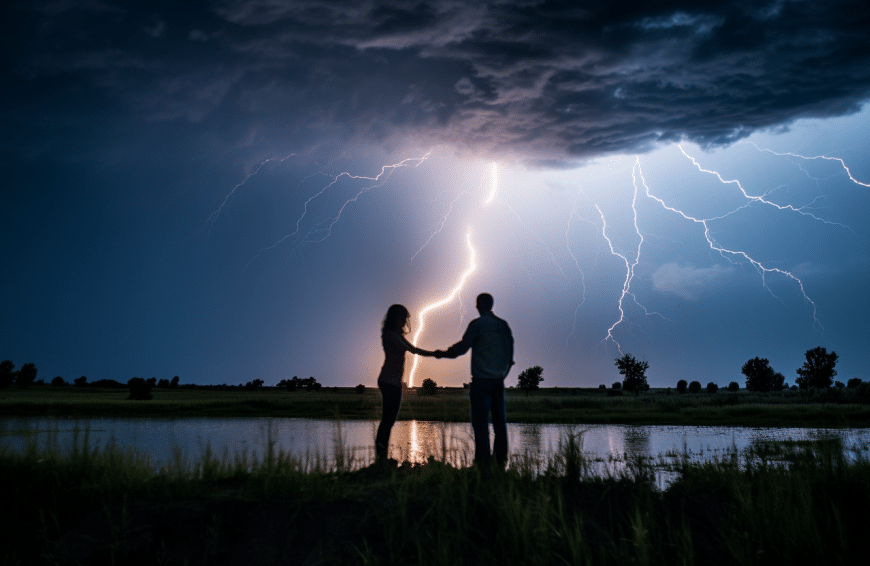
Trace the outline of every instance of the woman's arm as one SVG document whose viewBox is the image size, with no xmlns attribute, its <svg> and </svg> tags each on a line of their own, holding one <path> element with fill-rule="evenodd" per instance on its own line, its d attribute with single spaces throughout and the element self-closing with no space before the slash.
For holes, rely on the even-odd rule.
<svg viewBox="0 0 870 566">
<path fill-rule="evenodd" d="M 412 344 L 403 336 L 401 336 L 402 343 L 405 349 L 413 354 L 420 355 L 426 357 L 433 357 L 436 355 L 434 351 L 425 350 L 417 347 Z"/>
</svg>

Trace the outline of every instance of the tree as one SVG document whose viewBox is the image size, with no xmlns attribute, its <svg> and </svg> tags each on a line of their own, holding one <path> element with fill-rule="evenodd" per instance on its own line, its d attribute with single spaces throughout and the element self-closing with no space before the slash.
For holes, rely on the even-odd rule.
<svg viewBox="0 0 870 566">
<path fill-rule="evenodd" d="M 527 397 L 531 391 L 539 389 L 539 383 L 545 379 L 542 377 L 543 369 L 541 366 L 534 366 L 522 371 L 519 375 L 517 387 L 526 392 Z"/>
<path fill-rule="evenodd" d="M 128 398 L 132 400 L 151 400 L 152 398 L 151 390 L 153 386 L 151 378 L 147 380 L 141 377 L 132 377 L 127 383 L 130 390 L 130 394 Z"/>
<path fill-rule="evenodd" d="M 701 388 L 701 386 L 700 382 L 696 381 L 692 381 L 689 385 L 688 389 L 690 393 L 696 394 L 700 392 Z"/>
<path fill-rule="evenodd" d="M 706 387 L 709 394 L 713 394 L 717 392 L 719 387 L 717 386 L 719 385 L 713 382 L 709 382 Z"/>
<path fill-rule="evenodd" d="M 364 394 L 367 387 L 363 384 L 358 384 L 355 388 L 356 393 L 359 394 Z"/>
<path fill-rule="evenodd" d="M 733 381 L 729 383 L 728 387 L 728 391 L 735 392 L 739 390 L 739 384 L 735 381 Z"/>
<path fill-rule="evenodd" d="M 852 378 L 847 381 L 847 388 L 857 388 L 861 385 L 862 381 L 861 378 L 855 377 L 856 378 Z"/>
<path fill-rule="evenodd" d="M 74 386 L 77 387 L 83 387 L 87 386 L 87 377 L 85 376 L 80 376 L 79 378 L 75 378 L 73 381 Z"/>
<path fill-rule="evenodd" d="M 179 382 L 180 380 L 179 376 L 174 376 L 170 382 L 169 387 L 172 388 L 176 388 L 179 386 Z"/>
<path fill-rule="evenodd" d="M 158 388 L 169 388 L 169 380 L 165 378 L 161 378 L 158 382 L 156 386 Z"/>
<path fill-rule="evenodd" d="M 647 383 L 645 373 L 649 366 L 648 362 L 644 361 L 639 361 L 631 355 L 627 353 L 620 358 L 615 359 L 615 364 L 618 368 L 620 374 L 624 376 L 623 383 L 623 390 L 633 392 L 637 395 L 641 391 L 646 389 Z"/>
<path fill-rule="evenodd" d="M 783 386 L 784 378 L 782 374 L 777 372 L 771 367 L 768 359 L 756 357 L 747 361 L 742 368 L 740 372 L 746 376 L 746 388 L 749 391 L 766 392 L 773 390 L 781 390 Z"/>
<path fill-rule="evenodd" d="M 795 380 L 801 389 L 813 387 L 825 388 L 830 387 L 833 381 L 833 377 L 837 375 L 835 367 L 838 356 L 835 352 L 828 353 L 825 347 L 817 347 L 806 351 L 805 355 L 806 361 L 801 368 L 796 370 L 799 377 Z"/>
<path fill-rule="evenodd" d="M 37 369 L 33 363 L 26 363 L 18 370 L 16 378 L 16 382 L 19 387 L 23 389 L 27 388 L 34 383 L 37 373 Z"/>
<path fill-rule="evenodd" d="M 612 384 L 612 390 L 621 390 L 622 388 L 622 383 L 618 381 L 617 381 Z"/>
<path fill-rule="evenodd" d="M 56 376 L 56 377 L 52 379 L 51 384 L 53 386 L 62 386 L 67 384 L 62 376 Z"/>
<path fill-rule="evenodd" d="M 5 360 L 0 363 L 0 389 L 9 387 L 13 382 L 15 378 L 15 371 L 14 373 L 15 364 L 10 360 Z"/>
<path fill-rule="evenodd" d="M 425 395 L 434 395 L 437 391 L 437 383 L 433 380 L 429 378 L 423 380 L 421 387 L 421 393 Z"/>
<path fill-rule="evenodd" d="M 678 392 L 678 393 L 682 394 L 686 393 L 688 385 L 687 381 L 683 379 L 682 379 L 677 382 L 676 388 Z"/>
</svg>

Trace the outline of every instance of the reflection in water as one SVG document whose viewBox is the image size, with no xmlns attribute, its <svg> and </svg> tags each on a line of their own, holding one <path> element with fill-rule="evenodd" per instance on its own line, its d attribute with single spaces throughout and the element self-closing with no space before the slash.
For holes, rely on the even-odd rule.
<svg viewBox="0 0 870 566">
<path fill-rule="evenodd" d="M 30 440 L 43 448 L 50 437 L 62 448 L 71 446 L 74 435 L 87 430 L 89 446 L 104 446 L 112 440 L 120 447 L 131 447 L 149 456 L 158 467 L 172 462 L 176 452 L 187 462 L 196 461 L 208 446 L 217 455 L 246 452 L 252 457 L 262 457 L 269 444 L 300 461 L 331 463 L 342 461 L 351 468 L 364 467 L 373 461 L 376 421 L 343 421 L 303 419 L 227 418 L 186 418 L 182 419 L 110 418 L 77 419 L 59 418 L 0 418 L 0 449 L 23 450 Z M 869 455 L 870 429 L 805 429 L 612 425 L 594 425 L 508 424 L 508 432 L 512 466 L 546 462 L 555 453 L 566 434 L 574 434 L 594 473 L 618 474 L 626 471 L 633 460 L 686 453 L 694 460 L 710 460 L 766 442 L 788 440 L 800 441 L 835 438 L 853 454 Z M 423 463 L 430 457 L 460 467 L 470 466 L 473 459 L 473 434 L 470 424 L 423 421 L 399 421 L 394 426 L 391 437 L 390 456 L 401 462 Z"/>
</svg>

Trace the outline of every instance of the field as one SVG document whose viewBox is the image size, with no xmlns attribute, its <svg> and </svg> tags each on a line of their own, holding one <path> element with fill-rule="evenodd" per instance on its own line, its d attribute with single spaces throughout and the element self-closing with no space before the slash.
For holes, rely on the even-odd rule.
<svg viewBox="0 0 870 566">
<path fill-rule="evenodd" d="M 189 466 L 179 461 L 156 471 L 141 455 L 115 447 L 90 448 L 85 433 L 70 450 L 29 448 L 24 454 L 0 453 L 0 472 L 6 483 L 0 495 L 0 527 L 5 541 L 0 552 L 3 564 L 301 564 L 540 565 L 561 564 L 640 565 L 717 564 L 866 564 L 865 534 L 870 531 L 870 462 L 845 458 L 843 447 L 832 441 L 768 444 L 706 464 L 675 459 L 676 481 L 662 492 L 652 483 L 649 462 L 632 461 L 623 475 L 603 478 L 590 476 L 576 437 L 565 436 L 558 452 L 547 461 L 531 463 L 516 458 L 507 471 L 449 467 L 433 459 L 421 466 L 374 466 L 358 469 L 349 458 L 329 464 L 315 460 L 302 461 L 272 450 L 256 461 L 237 455 L 220 459 L 208 454 Z"/>
<path fill-rule="evenodd" d="M 715 393 L 681 394 L 665 389 L 652 389 L 639 395 L 608 396 L 606 389 L 547 388 L 527 396 L 521 390 L 509 389 L 506 394 L 508 421 L 518 423 L 640 424 L 818 427 L 870 427 L 870 400 L 861 398 L 853 390 L 789 391 L 765 393 L 719 391 Z M 170 417 L 211 416 L 252 416 L 363 419 L 380 419 L 380 392 L 372 386 L 360 395 L 351 388 L 325 388 L 318 392 L 288 391 L 271 388 L 249 391 L 239 388 L 217 389 L 204 388 L 152 389 L 153 399 L 146 401 L 129 401 L 127 389 L 62 387 L 42 385 L 23 390 L 11 388 L 0 391 L 0 414 L 46 416 L 141 416 Z M 431 396 L 409 393 L 404 396 L 399 419 L 467 422 L 470 418 L 467 391 L 444 389 Z"/>
</svg>

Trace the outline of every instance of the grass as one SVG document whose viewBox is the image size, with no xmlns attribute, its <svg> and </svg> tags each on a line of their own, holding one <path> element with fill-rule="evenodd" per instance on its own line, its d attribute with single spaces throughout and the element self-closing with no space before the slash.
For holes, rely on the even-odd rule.
<svg viewBox="0 0 870 566">
<path fill-rule="evenodd" d="M 870 403 L 848 390 L 842 393 L 784 391 L 763 394 L 744 391 L 680 395 L 668 390 L 654 389 L 640 395 L 608 396 L 606 391 L 597 389 L 554 388 L 541 390 L 529 396 L 518 390 L 507 390 L 506 397 L 509 422 L 524 423 L 715 425 L 814 427 L 870 427 Z M 375 387 L 358 394 L 351 388 L 331 388 L 316 392 L 289 392 L 272 388 L 250 391 L 238 389 L 154 389 L 151 401 L 130 401 L 127 389 L 117 389 L 35 386 L 26 390 L 10 389 L 0 390 L 0 415 L 72 416 L 137 416 L 160 417 L 205 416 L 259 416 L 360 419 L 379 419 L 381 408 L 380 393 Z M 430 420 L 448 422 L 469 422 L 468 392 L 461 390 L 441 390 L 434 396 L 405 394 L 399 420 Z"/>
<path fill-rule="evenodd" d="M 556 454 L 543 462 L 513 456 L 508 471 L 483 474 L 476 468 L 454 468 L 432 459 L 420 466 L 362 467 L 351 456 L 330 462 L 316 458 L 296 459 L 275 450 L 269 439 L 262 458 L 207 454 L 189 465 L 179 459 L 158 470 L 139 454 L 116 446 L 90 448 L 86 431 L 65 451 L 53 444 L 40 452 L 33 444 L 23 453 L 0 452 L 0 470 L 5 481 L 0 501 L 0 527 L 6 541 L 0 549 L 4 564 L 419 564 L 423 565 L 502 564 L 864 564 L 866 559 L 864 537 L 870 528 L 870 463 L 865 459 L 846 459 L 842 445 L 829 441 L 763 444 L 707 463 L 693 463 L 687 458 L 673 460 L 676 479 L 665 491 L 655 487 L 649 462 L 634 461 L 620 475 L 593 477 L 580 449 L 582 438 L 568 434 Z"/>
</svg>

